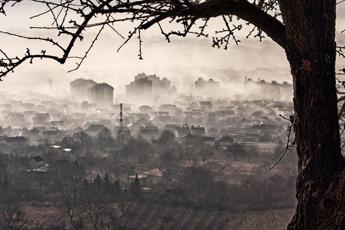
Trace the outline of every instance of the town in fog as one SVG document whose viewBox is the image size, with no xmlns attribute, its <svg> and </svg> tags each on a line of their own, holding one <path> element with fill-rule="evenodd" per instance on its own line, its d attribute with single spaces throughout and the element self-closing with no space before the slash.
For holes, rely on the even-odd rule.
<svg viewBox="0 0 345 230">
<path fill-rule="evenodd" d="M 69 82 L 69 95 L 59 97 L 39 92 L 3 93 L 0 108 L 1 127 L 0 132 L 0 199 L 4 202 L 14 202 L 31 212 L 28 221 L 40 216 L 32 226 L 45 225 L 45 229 L 82 225 L 92 225 L 94 221 L 102 221 L 86 215 L 80 206 L 103 217 L 109 215 L 105 210 L 112 209 L 111 218 L 115 218 L 121 229 L 130 229 L 134 223 L 142 229 L 184 229 L 191 224 L 187 229 L 209 229 L 215 225 L 217 230 L 246 224 L 245 218 L 260 222 L 260 218 L 273 218 L 271 225 L 281 225 L 287 222 L 295 205 L 293 194 L 296 158 L 293 148 L 288 147 L 294 143 L 290 119 L 292 113 L 291 90 L 292 86 L 287 82 L 268 81 L 244 77 L 241 81 L 225 84 L 218 79 L 197 77 L 192 84 L 182 86 L 175 81 L 153 74 L 140 73 L 132 77 L 131 82 L 123 87 L 125 93 L 119 93 L 121 87 L 87 78 L 78 78 Z M 54 80 L 48 80 L 49 91 L 54 90 Z M 228 87 L 236 89 L 232 94 L 221 92 L 230 92 Z M 185 221 L 176 221 L 183 217 Z"/>
<path fill-rule="evenodd" d="M 0 0 L 0 230 L 292 230 L 345 230 L 345 0 L 81 0 Z"/>
</svg>

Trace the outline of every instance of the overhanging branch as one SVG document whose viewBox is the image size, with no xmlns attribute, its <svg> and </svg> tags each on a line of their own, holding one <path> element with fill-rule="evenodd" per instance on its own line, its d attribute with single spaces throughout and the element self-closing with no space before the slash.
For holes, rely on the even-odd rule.
<svg viewBox="0 0 345 230">
<path fill-rule="evenodd" d="M 285 26 L 279 20 L 265 12 L 255 5 L 250 3 L 245 0 L 212 0 L 181 10 L 173 10 L 165 12 L 156 17 L 152 20 L 142 26 L 143 29 L 146 29 L 158 22 L 159 22 L 169 17 L 183 17 L 206 18 L 217 17 L 223 15 L 234 15 L 252 24 L 262 30 L 274 41 L 282 47 L 285 48 Z"/>
<path fill-rule="evenodd" d="M 258 35 L 253 36 L 262 38 L 262 31 L 266 33 L 270 38 L 285 49 L 285 26 L 276 18 L 279 14 L 277 1 L 273 0 L 257 0 L 209 0 L 204 1 L 194 0 L 98 0 L 92 1 L 86 0 L 62 0 L 58 1 L 44 0 L 30 0 L 38 4 L 44 4 L 48 9 L 31 17 L 35 18 L 50 14 L 54 22 L 49 26 L 30 27 L 32 29 L 55 30 L 59 35 L 66 35 L 70 38 L 67 45 L 60 45 L 59 42 L 49 38 L 29 37 L 15 34 L 8 32 L 1 32 L 8 35 L 26 39 L 41 40 L 59 48 L 63 52 L 62 55 L 42 53 L 36 54 L 27 53 L 21 57 L 8 57 L 5 52 L 1 52 L 3 58 L 0 59 L 0 79 L 16 68 L 27 60 L 40 59 L 52 59 L 62 64 L 64 64 L 69 57 L 72 50 L 76 43 L 83 40 L 83 35 L 87 29 L 92 28 L 102 30 L 105 25 L 109 27 L 118 35 L 124 39 L 122 46 L 137 33 L 154 25 L 158 25 L 162 33 L 169 42 L 169 35 L 182 36 L 186 36 L 191 33 L 198 37 L 202 36 L 209 37 L 205 29 L 210 19 L 215 17 L 222 16 L 225 27 L 215 32 L 215 37 L 212 37 L 214 46 L 219 48 L 221 45 L 226 49 L 230 41 L 235 41 L 235 45 L 240 42 L 235 36 L 235 32 L 240 30 L 243 25 L 234 25 L 233 16 L 244 20 L 254 25 L 249 35 L 257 28 Z M 129 31 L 129 35 L 126 40 L 113 26 L 114 23 L 125 21 L 133 23 L 134 31 Z M 182 30 L 167 32 L 163 31 L 160 22 L 166 19 L 183 26 Z M 5 13 L 5 7 L 8 3 L 13 7 L 24 0 L 5 0 L 0 7 L 2 13 Z M 203 21 L 201 26 L 198 27 L 196 23 L 199 19 Z M 139 50 L 141 50 L 141 36 L 139 36 Z M 73 16 L 73 20 L 65 20 L 71 16 Z M 96 38 L 86 53 L 92 48 Z M 82 57 L 76 57 L 84 61 L 85 55 Z M 91 21 L 97 18 L 96 22 Z M 80 64 L 76 67 L 79 68 Z M 139 57 L 141 57 L 141 51 Z"/>
</svg>

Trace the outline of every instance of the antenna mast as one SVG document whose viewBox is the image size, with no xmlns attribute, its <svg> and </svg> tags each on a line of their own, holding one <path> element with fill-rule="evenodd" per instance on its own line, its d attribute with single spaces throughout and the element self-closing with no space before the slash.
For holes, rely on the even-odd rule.
<svg viewBox="0 0 345 230">
<path fill-rule="evenodd" d="M 120 131 L 119 135 L 120 133 L 120 140 L 121 146 L 124 142 L 124 132 L 123 117 L 123 105 L 124 104 L 120 103 L 120 128 L 119 133 Z"/>
</svg>

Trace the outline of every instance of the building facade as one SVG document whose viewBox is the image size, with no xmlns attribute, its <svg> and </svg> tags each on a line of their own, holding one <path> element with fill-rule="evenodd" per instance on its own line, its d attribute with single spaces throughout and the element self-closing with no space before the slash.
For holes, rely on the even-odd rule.
<svg viewBox="0 0 345 230">
<path fill-rule="evenodd" d="M 98 84 L 94 81 L 90 79 L 84 79 L 80 78 L 75 80 L 70 83 L 70 93 L 73 100 L 76 101 L 82 102 L 83 101 L 90 101 L 90 97 L 89 92 L 90 88 Z"/>
<path fill-rule="evenodd" d="M 93 86 L 89 89 L 89 91 L 91 102 L 95 103 L 97 106 L 104 107 L 111 107 L 113 104 L 113 94 L 114 88 L 108 84 L 106 83 L 100 83 Z"/>
</svg>

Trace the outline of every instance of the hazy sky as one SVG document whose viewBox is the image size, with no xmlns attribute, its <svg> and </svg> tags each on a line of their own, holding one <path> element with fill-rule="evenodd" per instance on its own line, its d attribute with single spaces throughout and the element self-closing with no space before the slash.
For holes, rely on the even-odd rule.
<svg viewBox="0 0 345 230">
<path fill-rule="evenodd" d="M 48 90 L 48 79 L 52 78 L 56 87 L 68 89 L 67 82 L 79 77 L 91 78 L 101 82 L 108 82 L 116 87 L 127 83 L 132 80 L 134 75 L 139 72 L 156 73 L 164 77 L 183 79 L 187 82 L 201 76 L 212 75 L 216 78 L 224 77 L 241 77 L 264 78 L 282 80 L 290 80 L 288 64 L 282 49 L 268 39 L 261 43 L 256 40 L 244 40 L 240 46 L 233 46 L 228 50 L 211 48 L 211 39 L 189 37 L 173 39 L 171 43 L 167 43 L 155 28 L 144 32 L 143 52 L 144 60 L 138 60 L 138 41 L 134 39 L 117 54 L 116 50 L 123 41 L 110 30 L 105 30 L 98 42 L 83 65 L 78 71 L 71 73 L 66 72 L 74 66 L 74 60 L 63 66 L 52 61 L 37 62 L 33 65 L 27 64 L 20 67 L 15 73 L 8 76 L 0 84 L 0 90 Z M 27 35 L 33 34 L 46 36 L 51 35 L 40 31 L 28 30 L 28 26 L 42 23 L 42 21 L 27 20 L 29 16 L 42 10 L 25 4 L 10 11 L 7 17 L 0 16 L 1 23 L 0 30 L 13 31 Z M 7 36 L 0 36 L 0 48 L 19 55 L 23 53 L 28 44 L 39 53 L 41 45 L 24 40 L 11 38 Z M 85 43 L 76 47 L 75 54 L 82 54 L 89 43 L 94 32 L 90 32 L 86 38 Z M 345 16 L 341 8 L 338 13 L 338 28 L 342 27 Z M 120 25 L 119 30 L 123 32 L 127 30 L 128 25 Z"/>
</svg>

